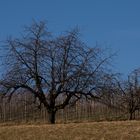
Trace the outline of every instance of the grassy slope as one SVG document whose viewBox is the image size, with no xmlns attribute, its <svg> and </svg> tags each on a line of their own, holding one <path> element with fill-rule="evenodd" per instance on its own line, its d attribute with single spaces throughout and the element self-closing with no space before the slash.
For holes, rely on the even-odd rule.
<svg viewBox="0 0 140 140">
<path fill-rule="evenodd" d="M 19 125 L 15 126 L 15 125 L 8 126 L 0 125 L 0 140 L 140 140 L 140 121 L 124 121 L 120 122 L 103 122 L 83 123 L 74 123 L 66 124 L 46 125 Z"/>
</svg>

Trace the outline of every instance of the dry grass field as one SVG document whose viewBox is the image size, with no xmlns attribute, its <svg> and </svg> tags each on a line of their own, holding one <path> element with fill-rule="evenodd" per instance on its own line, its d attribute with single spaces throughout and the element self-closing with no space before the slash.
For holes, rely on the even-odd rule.
<svg viewBox="0 0 140 140">
<path fill-rule="evenodd" d="M 77 123 L 62 124 L 50 125 L 13 125 L 1 124 L 0 127 L 0 140 L 140 140 L 140 121 L 119 121 L 117 122 L 105 122 Z"/>
</svg>

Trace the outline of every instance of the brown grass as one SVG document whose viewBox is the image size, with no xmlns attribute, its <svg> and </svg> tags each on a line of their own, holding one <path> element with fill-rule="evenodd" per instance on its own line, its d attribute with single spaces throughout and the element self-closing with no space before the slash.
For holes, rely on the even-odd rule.
<svg viewBox="0 0 140 140">
<path fill-rule="evenodd" d="M 120 121 L 116 122 L 102 122 L 82 123 L 75 123 L 65 124 L 47 125 L 0 125 L 0 140 L 140 140 L 140 121 Z"/>
</svg>

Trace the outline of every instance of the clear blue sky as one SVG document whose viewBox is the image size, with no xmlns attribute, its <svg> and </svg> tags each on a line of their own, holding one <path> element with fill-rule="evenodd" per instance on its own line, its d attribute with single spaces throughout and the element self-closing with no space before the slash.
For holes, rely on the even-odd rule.
<svg viewBox="0 0 140 140">
<path fill-rule="evenodd" d="M 114 69 L 119 72 L 127 74 L 134 69 L 140 67 L 140 0 L 0 0 L 0 40 L 4 40 L 8 35 L 18 36 L 21 31 L 22 33 L 22 27 L 31 23 L 33 19 L 38 20 L 47 20 L 50 31 L 57 33 L 58 32 L 64 31 L 70 28 L 74 27 L 78 25 L 81 29 L 82 37 L 90 46 L 94 46 L 96 41 L 104 45 L 108 46 L 114 51 L 118 51 L 118 55 L 115 59 L 114 64 Z"/>
</svg>

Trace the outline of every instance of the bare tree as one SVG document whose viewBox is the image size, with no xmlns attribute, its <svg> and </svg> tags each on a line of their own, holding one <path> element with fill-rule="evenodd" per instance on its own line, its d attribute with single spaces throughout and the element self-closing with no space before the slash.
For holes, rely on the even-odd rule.
<svg viewBox="0 0 140 140">
<path fill-rule="evenodd" d="M 131 74 L 130 72 L 130 75 L 128 76 L 128 80 L 120 83 L 117 84 L 119 84 L 120 94 L 120 101 L 119 101 L 122 107 L 123 105 L 123 108 L 125 108 L 129 114 L 129 118 L 130 120 L 135 119 L 134 112 L 135 114 L 135 111 L 140 109 L 140 73 L 139 69 L 134 70 Z"/>
<path fill-rule="evenodd" d="M 70 104 L 74 104 L 83 97 L 88 98 L 95 98 L 98 96 L 96 90 L 102 82 L 102 75 L 103 77 L 107 61 L 111 56 L 105 58 L 100 48 L 96 47 L 90 48 L 86 46 L 86 44 L 79 40 L 79 35 L 77 29 L 71 31 L 59 36 L 60 37 L 53 38 L 51 34 L 48 31 L 44 22 L 37 23 L 33 23 L 30 27 L 26 27 L 25 33 L 21 38 L 15 39 L 8 39 L 7 41 L 5 54 L 6 60 L 4 63 L 6 66 L 3 78 L 0 83 L 1 94 L 2 93 L 11 97 L 14 93 L 18 92 L 22 89 L 30 92 L 34 95 L 35 99 L 38 99 L 41 107 L 42 103 L 47 110 L 49 117 L 49 123 L 55 123 L 55 117 L 56 113 L 59 109 L 63 109 Z M 58 100 L 61 99 L 61 101 Z"/>
<path fill-rule="evenodd" d="M 119 88 L 118 84 L 119 74 L 117 73 L 108 73 L 110 74 L 106 73 L 108 74 L 104 74 L 104 76 L 102 80 L 103 81 L 102 88 L 101 86 L 99 90 L 100 94 L 101 99 L 100 97 L 99 101 L 108 106 L 114 108 L 119 108 L 117 101 L 117 100 L 119 93 Z"/>
</svg>

